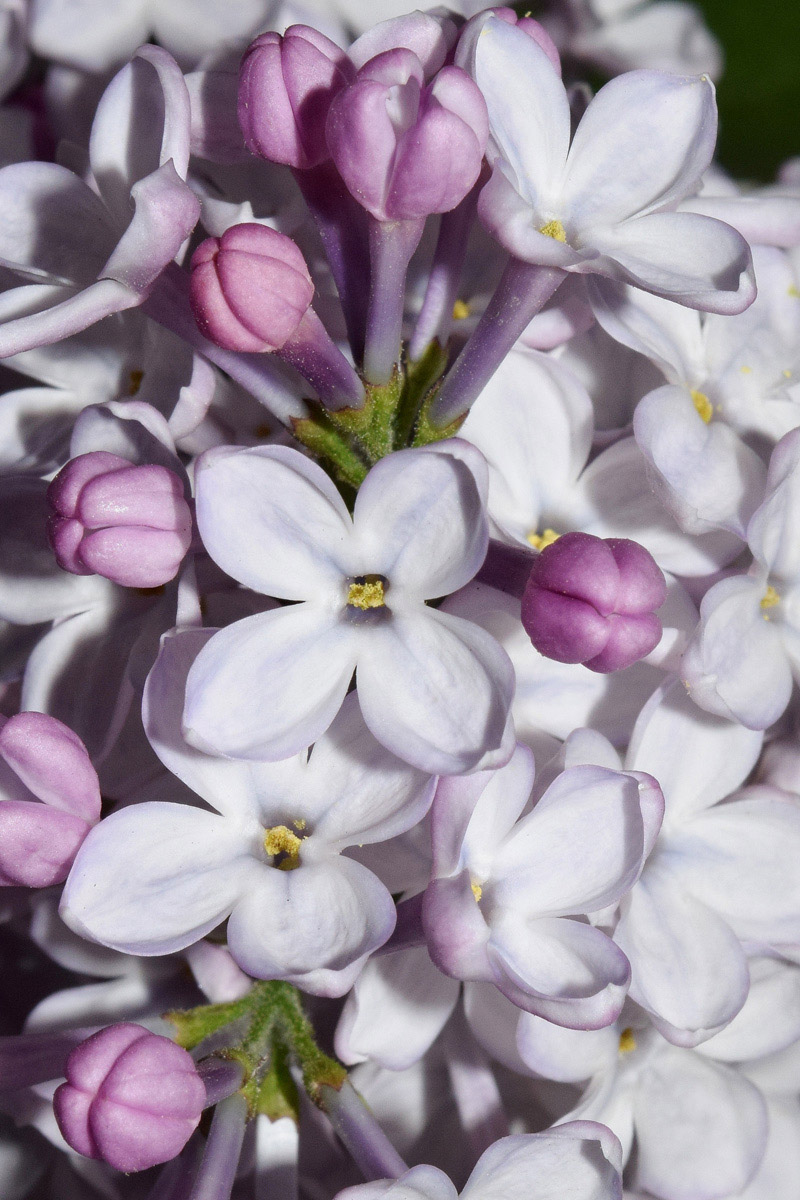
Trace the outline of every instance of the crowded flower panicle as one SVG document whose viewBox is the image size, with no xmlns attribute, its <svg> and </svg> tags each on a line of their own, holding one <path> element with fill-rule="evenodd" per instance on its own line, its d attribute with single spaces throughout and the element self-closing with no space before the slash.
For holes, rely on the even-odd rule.
<svg viewBox="0 0 800 1200">
<path fill-rule="evenodd" d="M 548 0 L 536 12 L 459 0 L 424 11 L 345 0 L 117 0 L 0 1 L 0 620 L 0 929 L 5 981 L 0 1019 L 0 1194 L 4 1200 L 491 1200 L 797 1200 L 800 1168 L 800 544 L 800 168 L 791 160 L 771 187 L 742 187 L 714 161 L 721 50 L 692 5 L 664 0 Z"/>
</svg>

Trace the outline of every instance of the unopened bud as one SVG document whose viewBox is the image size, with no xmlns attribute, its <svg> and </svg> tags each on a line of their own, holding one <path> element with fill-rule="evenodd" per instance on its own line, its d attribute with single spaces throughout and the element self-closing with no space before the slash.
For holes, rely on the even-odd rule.
<svg viewBox="0 0 800 1200">
<path fill-rule="evenodd" d="M 325 124 L 331 100 L 353 78 L 354 69 L 345 52 L 317 30 L 303 25 L 292 25 L 283 36 L 271 31 L 263 33 L 252 42 L 242 60 L 238 104 L 239 120 L 248 149 L 268 160 L 302 170 L 313 168 L 330 158 L 325 136 Z"/>
<path fill-rule="evenodd" d="M 191 301 L 196 321 L 203 334 L 218 345 L 229 350 L 258 353 L 279 350 L 295 333 L 313 298 L 314 288 L 303 254 L 290 238 L 268 227 L 252 222 L 230 227 L 220 238 L 209 238 L 196 249 L 191 262 Z"/>
<path fill-rule="evenodd" d="M 636 542 L 625 539 L 603 539 L 580 532 L 570 532 L 546 547 L 535 560 L 522 601 L 522 622 L 536 649 L 548 658 L 567 663 L 582 663 L 595 672 L 606 673 L 625 668 L 649 654 L 661 639 L 662 627 L 655 613 L 666 597 L 666 585 L 663 575 L 649 552 Z"/>
<path fill-rule="evenodd" d="M 57 1089 L 53 1102 L 56 1119 L 62 1134 L 71 1147 L 87 1157 L 101 1160 L 123 1172 L 138 1171 L 171 1160 L 181 1151 L 198 1124 L 207 1099 L 206 1088 L 189 1053 L 169 1039 L 155 1034 L 136 1024 L 125 1023 L 106 1027 L 77 1046 L 66 1061 L 66 1082 Z"/>
<path fill-rule="evenodd" d="M 48 487 L 48 499 L 54 512 L 48 524 L 48 537 L 60 567 L 77 575 L 98 574 L 124 587 L 158 587 L 175 577 L 192 540 L 192 519 L 180 478 L 167 468 L 156 464 L 139 466 L 118 455 L 100 451 L 80 455 L 65 465 Z"/>
</svg>

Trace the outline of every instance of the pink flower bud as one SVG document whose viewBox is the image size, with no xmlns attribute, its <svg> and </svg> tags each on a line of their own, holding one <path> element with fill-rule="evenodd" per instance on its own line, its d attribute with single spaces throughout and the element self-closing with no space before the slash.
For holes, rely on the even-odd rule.
<svg viewBox="0 0 800 1200">
<path fill-rule="evenodd" d="M 0 885 L 43 887 L 64 882 L 79 847 L 100 816 L 101 800 L 97 775 L 81 740 L 64 724 L 51 716 L 36 712 L 22 712 L 8 719 L 0 716 Z"/>
<path fill-rule="evenodd" d="M 251 222 L 230 227 L 220 238 L 209 238 L 196 249 L 191 262 L 191 302 L 197 324 L 205 336 L 225 349 L 248 352 L 265 352 L 280 350 L 297 330 L 312 301 L 314 288 L 303 254 L 290 238 L 268 227 Z"/>
<path fill-rule="evenodd" d="M 67 1081 L 56 1090 L 53 1103 L 56 1120 L 65 1139 L 73 1149 L 89 1158 L 100 1159 L 122 1172 L 138 1171 L 171 1160 L 181 1151 L 198 1124 L 207 1099 L 205 1086 L 188 1052 L 167 1038 L 153 1034 L 140 1025 L 125 1023 L 107 1027 L 80 1044 L 70 1053 L 66 1066 Z"/>
<path fill-rule="evenodd" d="M 54 512 L 48 523 L 48 538 L 61 568 L 79 575 L 98 574 L 126 587 L 157 587 L 174 578 L 191 543 L 192 519 L 180 478 L 167 468 L 156 465 L 137 466 L 125 458 L 106 452 L 92 452 L 75 457 L 60 471 L 48 488 L 48 499 Z"/>
<path fill-rule="evenodd" d="M 361 68 L 354 83 L 339 94 L 331 105 L 327 125 L 328 143 L 335 163 L 350 192 L 379 221 L 414 220 L 455 208 L 478 179 L 488 135 L 488 120 L 485 102 L 475 83 L 457 67 L 444 67 L 429 86 L 425 85 L 423 66 L 412 51 L 397 48 L 378 55 Z"/>
<path fill-rule="evenodd" d="M 242 59 L 238 105 L 239 120 L 248 149 L 266 159 L 302 170 L 314 167 L 330 158 L 325 136 L 326 117 L 332 99 L 353 78 L 354 69 L 344 51 L 315 29 L 302 25 L 292 25 L 283 36 L 268 31 L 255 39 Z"/>
<path fill-rule="evenodd" d="M 625 539 L 603 539 L 580 532 L 570 532 L 546 547 L 535 560 L 522 601 L 522 622 L 538 652 L 559 662 L 582 663 L 595 672 L 606 673 L 622 669 L 649 654 L 660 641 L 662 629 L 655 612 L 666 598 L 666 582 L 651 554 L 636 542 Z"/>
</svg>

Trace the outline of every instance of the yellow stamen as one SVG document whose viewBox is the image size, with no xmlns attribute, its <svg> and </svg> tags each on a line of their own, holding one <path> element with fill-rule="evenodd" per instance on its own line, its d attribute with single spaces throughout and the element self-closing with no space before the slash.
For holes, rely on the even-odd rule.
<svg viewBox="0 0 800 1200">
<path fill-rule="evenodd" d="M 383 607 L 385 603 L 384 587 L 382 577 L 375 575 L 367 575 L 353 582 L 349 587 L 347 601 L 348 605 L 365 611 L 369 609 Z"/>
<path fill-rule="evenodd" d="M 793 298 L 800 298 L 800 289 L 795 285 L 793 284 L 788 287 L 788 295 Z"/>
<path fill-rule="evenodd" d="M 471 885 L 471 889 L 474 896 L 476 902 L 480 902 L 482 895 L 482 887 L 480 884 L 473 882 Z"/>
<path fill-rule="evenodd" d="M 707 395 L 697 390 L 692 389 L 691 394 L 692 400 L 697 412 L 705 423 L 709 423 L 713 414 L 713 407 Z"/>
<path fill-rule="evenodd" d="M 767 611 L 777 606 L 780 602 L 780 596 L 773 586 L 769 584 L 764 595 L 760 601 L 760 607 L 762 610 L 764 619 L 769 620 L 770 618 Z"/>
<path fill-rule="evenodd" d="M 275 864 L 280 870 L 292 870 L 299 866 L 299 852 L 302 840 L 285 825 L 279 825 L 265 830 L 264 843 L 264 848 L 267 854 L 271 856 L 285 855 L 282 861 Z"/>
<path fill-rule="evenodd" d="M 560 220 L 554 219 L 549 221 L 539 229 L 539 232 L 561 243 L 567 243 L 567 237 L 565 229 Z"/>
<path fill-rule="evenodd" d="M 293 821 L 292 823 L 295 828 L 299 831 L 305 830 L 307 823 L 305 819 L 300 818 Z"/>
<path fill-rule="evenodd" d="M 628 1027 L 621 1032 L 619 1040 L 619 1054 L 625 1054 L 629 1053 L 636 1049 L 637 1043 L 632 1029 Z"/>
<path fill-rule="evenodd" d="M 129 396 L 135 396 L 140 389 L 144 374 L 143 370 L 134 369 L 129 372 L 129 388 L 128 392 Z"/>
<path fill-rule="evenodd" d="M 752 368 L 746 365 L 740 366 L 740 372 L 743 374 L 748 375 L 752 373 Z"/>
<path fill-rule="evenodd" d="M 784 369 L 782 373 L 783 373 L 783 375 L 786 379 L 790 379 L 791 378 L 793 373 L 792 370 L 788 369 Z"/>
<path fill-rule="evenodd" d="M 556 541 L 560 535 L 552 529 L 546 528 L 541 535 L 532 531 L 527 535 L 526 539 L 531 546 L 536 549 L 541 551 Z"/>
<path fill-rule="evenodd" d="M 452 315 L 454 320 L 463 320 L 467 318 L 471 315 L 471 308 L 464 300 L 456 300 L 453 306 Z"/>
</svg>

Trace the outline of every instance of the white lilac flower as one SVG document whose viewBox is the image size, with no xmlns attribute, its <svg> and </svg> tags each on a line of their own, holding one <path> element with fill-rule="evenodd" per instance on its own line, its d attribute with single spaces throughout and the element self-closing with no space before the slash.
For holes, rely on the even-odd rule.
<svg viewBox="0 0 800 1200">
<path fill-rule="evenodd" d="M 571 116 L 566 90 L 547 54 L 521 30 L 489 15 L 459 48 L 459 61 L 472 73 L 486 100 L 490 117 L 492 177 L 480 196 L 481 219 L 506 249 L 520 260 L 565 270 L 606 275 L 706 311 L 741 312 L 755 297 L 749 248 L 743 238 L 728 225 L 696 214 L 674 211 L 679 203 L 695 190 L 713 155 L 717 124 L 713 85 L 707 76 L 679 76 L 648 70 L 631 71 L 609 82 L 590 103 L 570 143 Z"/>
<path fill-rule="evenodd" d="M 563 770 L 530 808 L 534 777 L 533 755 L 520 745 L 509 763 L 498 771 L 471 777 L 440 779 L 432 813 L 433 876 L 423 901 L 423 923 L 430 955 L 441 970 L 457 979 L 490 982 L 519 1007 L 569 1027 L 598 1028 L 617 1019 L 631 976 L 626 958 L 606 935 L 585 920 L 585 915 L 617 903 L 634 885 L 657 834 L 662 812 L 660 790 L 651 778 L 584 764 Z"/>
<path fill-rule="evenodd" d="M 765 498 L 748 523 L 747 540 L 754 559 L 748 573 L 724 578 L 707 591 L 700 606 L 700 622 L 682 660 L 681 674 L 693 698 L 703 708 L 755 729 L 765 729 L 780 717 L 789 703 L 794 681 L 800 674 L 800 559 L 797 532 L 800 515 L 800 430 L 794 430 L 781 439 L 771 456 Z"/>
<path fill-rule="evenodd" d="M 506 761 L 514 743 L 508 716 L 514 675 L 506 654 L 483 629 L 426 605 L 425 601 L 452 593 L 471 579 L 484 560 L 488 538 L 484 508 L 486 467 L 481 456 L 464 441 L 453 440 L 421 450 L 404 450 L 380 460 L 360 486 L 352 518 L 329 476 L 297 451 L 280 447 L 212 450 L 199 460 L 196 473 L 198 526 L 208 553 L 234 578 L 255 591 L 297 602 L 239 622 L 218 633 L 199 657 L 189 676 L 184 723 L 190 741 L 208 750 L 238 757 L 281 759 L 314 741 L 331 724 L 356 670 L 358 700 L 369 730 L 394 754 L 429 772 L 459 772 Z"/>
<path fill-rule="evenodd" d="M 252 976 L 297 982 L 306 990 L 334 996 L 348 990 L 370 952 L 387 940 L 395 925 L 395 908 L 389 893 L 372 872 L 341 853 L 349 846 L 387 839 L 418 823 L 429 807 L 432 791 L 430 777 L 398 761 L 374 740 L 363 722 L 355 696 L 345 702 L 328 732 L 306 753 L 280 763 L 238 762 L 209 756 L 188 746 L 180 733 L 180 714 L 186 675 L 199 650 L 208 642 L 210 631 L 184 630 L 167 638 L 148 681 L 144 702 L 145 724 L 152 746 L 166 766 L 216 811 L 171 802 L 142 802 L 117 811 L 97 825 L 98 835 L 75 864 L 65 887 L 61 910 L 64 920 L 83 936 L 114 949 L 138 955 L 168 954 L 193 944 L 227 918 L 227 945 L 238 964 Z"/>
</svg>

